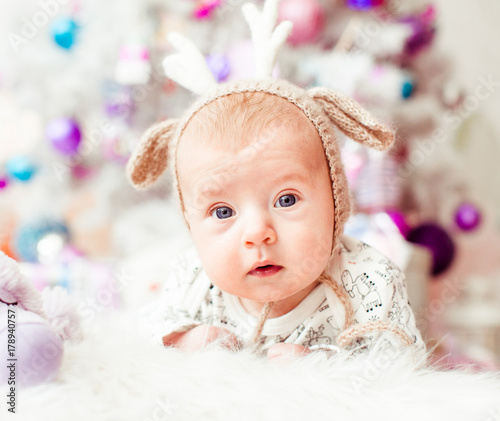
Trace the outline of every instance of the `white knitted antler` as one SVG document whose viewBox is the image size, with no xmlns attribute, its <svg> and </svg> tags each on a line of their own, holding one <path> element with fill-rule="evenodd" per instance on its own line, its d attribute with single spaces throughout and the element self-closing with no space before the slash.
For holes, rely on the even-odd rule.
<svg viewBox="0 0 500 421">
<path fill-rule="evenodd" d="M 246 3 L 242 9 L 251 31 L 253 43 L 255 48 L 256 71 L 255 78 L 270 78 L 275 63 L 278 50 L 285 41 L 292 29 L 293 24 L 289 21 L 282 22 L 276 28 L 279 0 L 267 0 L 264 5 L 263 11 L 259 12 L 254 4 Z"/>
<path fill-rule="evenodd" d="M 168 39 L 171 45 L 179 52 L 166 57 L 163 61 L 163 67 L 166 75 L 181 85 L 193 92 L 199 94 L 205 93 L 212 87 L 218 85 L 206 62 L 205 58 L 195 45 L 187 38 L 177 32 L 173 32 L 168 35 Z"/>
</svg>

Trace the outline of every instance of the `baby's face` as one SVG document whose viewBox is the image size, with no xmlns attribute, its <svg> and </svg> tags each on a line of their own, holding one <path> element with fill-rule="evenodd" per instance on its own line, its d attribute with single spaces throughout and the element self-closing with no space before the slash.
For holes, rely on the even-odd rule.
<svg viewBox="0 0 500 421">
<path fill-rule="evenodd" d="M 295 117 L 275 122 L 261 131 L 240 150 L 230 150 L 190 136 L 189 129 L 183 135 L 188 145 L 179 157 L 178 168 L 180 186 L 188 223 L 205 270 L 212 282 L 227 293 L 258 302 L 293 300 L 310 289 L 327 265 L 331 253 L 333 226 L 333 199 L 328 167 L 319 136 L 313 126 L 298 108 L 288 103 L 283 105 L 296 108 Z"/>
</svg>

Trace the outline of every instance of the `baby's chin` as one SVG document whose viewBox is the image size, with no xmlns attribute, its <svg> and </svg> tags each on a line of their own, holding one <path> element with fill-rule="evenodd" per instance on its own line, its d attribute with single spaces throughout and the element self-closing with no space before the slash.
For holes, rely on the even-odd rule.
<svg viewBox="0 0 500 421">
<path fill-rule="evenodd" d="M 257 293 L 244 296 L 240 296 L 240 298 L 244 298 L 253 301 L 261 303 L 279 302 L 288 299 L 295 294 L 291 293 L 293 294 L 283 294 L 285 293 L 277 292 L 279 293 L 269 294 L 257 294 Z"/>
<path fill-rule="evenodd" d="M 220 285 L 217 286 L 225 292 L 231 295 L 248 300 L 261 303 L 265 303 L 286 300 L 300 291 L 291 290 L 293 291 L 279 289 L 276 285 L 264 285 L 254 286 L 251 288 L 234 288 L 234 286 L 225 287 Z"/>
<path fill-rule="evenodd" d="M 299 302 L 309 294 L 318 283 L 317 278 L 312 275 L 307 277 L 309 279 L 292 279 L 287 275 L 287 271 L 283 270 L 272 276 L 266 277 L 258 277 L 249 275 L 243 276 L 239 279 L 232 277 L 222 276 L 221 278 L 213 277 L 212 282 L 223 291 L 234 296 L 260 303 L 278 302 L 290 300 L 295 302 Z"/>
<path fill-rule="evenodd" d="M 312 285 L 303 288 L 285 289 L 287 290 L 279 289 L 275 286 L 271 288 L 262 288 L 258 287 L 251 291 L 244 294 L 237 294 L 240 298 L 244 298 L 253 301 L 261 303 L 266 303 L 273 302 L 277 304 L 280 303 L 285 303 L 288 301 L 301 301 L 310 291 Z"/>
</svg>

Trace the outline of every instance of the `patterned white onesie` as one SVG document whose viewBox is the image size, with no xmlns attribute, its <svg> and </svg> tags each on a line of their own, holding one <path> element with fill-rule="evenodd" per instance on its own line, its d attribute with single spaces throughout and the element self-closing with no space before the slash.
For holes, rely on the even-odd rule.
<svg viewBox="0 0 500 421">
<path fill-rule="evenodd" d="M 175 260 L 165 286 L 159 299 L 142 310 L 143 320 L 156 343 L 161 344 L 164 336 L 175 331 L 186 331 L 200 324 L 207 324 L 227 328 L 243 343 L 248 343 L 256 327 L 257 319 L 245 311 L 238 297 L 225 293 L 212 283 L 203 269 L 195 249 L 190 249 Z M 330 261 L 327 270 L 334 280 L 341 283 L 351 298 L 357 324 L 373 321 L 382 321 L 401 328 L 415 344 L 422 352 L 425 348 L 408 300 L 403 273 L 389 259 L 373 248 L 358 240 L 344 236 L 340 246 Z M 261 350 L 265 350 L 276 343 L 281 342 L 298 344 L 309 347 L 315 345 L 336 345 L 336 337 L 344 328 L 345 314 L 344 307 L 335 294 L 327 285 L 320 283 L 298 306 L 285 315 L 267 320 L 262 331 Z M 366 339 L 368 345 L 374 337 L 374 334 L 367 334 Z"/>
</svg>

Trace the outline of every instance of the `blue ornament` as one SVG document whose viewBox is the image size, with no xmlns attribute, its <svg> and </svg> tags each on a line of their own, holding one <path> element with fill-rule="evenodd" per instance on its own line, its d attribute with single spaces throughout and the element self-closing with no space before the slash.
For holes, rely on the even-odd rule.
<svg viewBox="0 0 500 421">
<path fill-rule="evenodd" d="M 21 226 L 17 231 L 13 239 L 13 248 L 17 256 L 19 256 L 22 260 L 35 263 L 39 262 L 39 254 L 38 245 L 41 240 L 49 234 L 57 234 L 64 238 L 67 242 L 69 239 L 69 232 L 67 227 L 62 222 L 51 219 L 41 219 Z"/>
<path fill-rule="evenodd" d="M 405 79 L 402 84 L 402 86 L 401 95 L 403 99 L 408 99 L 412 95 L 414 88 L 413 81 L 410 79 Z"/>
<path fill-rule="evenodd" d="M 61 17 L 53 21 L 51 28 L 51 33 L 54 40 L 60 47 L 68 50 L 72 48 L 78 36 L 79 28 L 78 24 L 71 18 L 65 17 Z"/>
<path fill-rule="evenodd" d="M 28 157 L 24 155 L 19 155 L 11 158 L 7 161 L 6 166 L 6 172 L 10 177 L 24 182 L 30 180 L 36 172 L 37 168 L 34 162 Z"/>
</svg>

